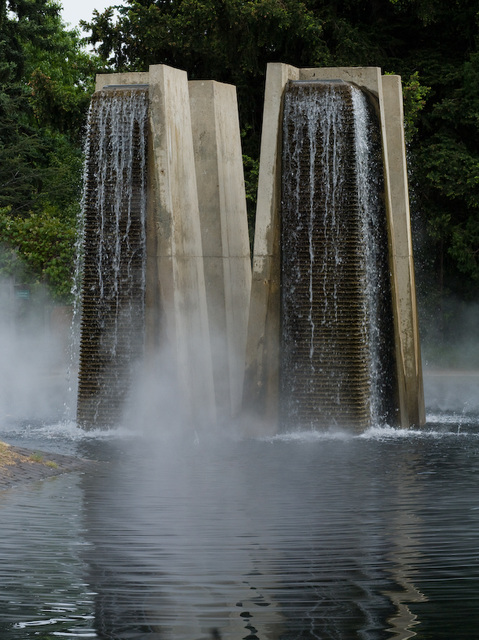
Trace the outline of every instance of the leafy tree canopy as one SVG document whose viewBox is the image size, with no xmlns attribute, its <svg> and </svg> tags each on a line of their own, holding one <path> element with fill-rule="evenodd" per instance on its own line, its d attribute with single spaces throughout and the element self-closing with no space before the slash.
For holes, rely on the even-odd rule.
<svg viewBox="0 0 479 640">
<path fill-rule="evenodd" d="M 67 237 L 73 256 L 73 236 L 65 231 L 66 227 L 74 228 L 81 195 L 81 179 L 82 163 L 81 142 L 89 100 L 93 86 L 95 57 L 85 52 L 78 32 L 67 30 L 61 22 L 58 4 L 45 0 L 0 0 L 0 240 L 4 246 L 4 258 L 13 247 L 23 259 L 3 261 L 0 269 L 20 278 L 37 278 L 48 281 L 57 297 L 64 297 L 69 289 L 73 261 L 66 265 L 63 242 Z M 60 279 L 52 274 L 60 263 L 62 267 Z M 55 228 L 63 239 L 56 242 L 53 238 Z"/>
</svg>

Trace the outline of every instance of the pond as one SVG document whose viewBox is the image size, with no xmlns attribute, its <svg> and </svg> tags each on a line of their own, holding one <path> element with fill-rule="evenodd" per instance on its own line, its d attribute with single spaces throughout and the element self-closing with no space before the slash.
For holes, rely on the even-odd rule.
<svg viewBox="0 0 479 640">
<path fill-rule="evenodd" d="M 0 639 L 5 640 L 48 640 L 62 638 L 200 640 L 208 638 L 262 640 L 382 638 L 456 639 L 477 637 L 479 625 L 479 420 L 477 376 L 441 377 L 427 379 L 428 423 L 422 430 L 401 431 L 382 426 L 357 436 L 345 433 L 296 433 L 268 439 L 246 439 L 176 433 L 160 416 L 151 429 L 126 428 L 104 432 L 83 432 L 70 423 L 22 422 L 0 425 L 0 438 L 13 444 L 100 460 L 87 473 L 74 473 L 0 492 Z"/>
</svg>

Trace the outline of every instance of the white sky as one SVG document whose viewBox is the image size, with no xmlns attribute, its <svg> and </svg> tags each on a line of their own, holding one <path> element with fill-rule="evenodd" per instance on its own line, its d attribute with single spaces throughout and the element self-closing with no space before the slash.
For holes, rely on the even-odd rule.
<svg viewBox="0 0 479 640">
<path fill-rule="evenodd" d="M 64 22 L 69 24 L 71 28 L 77 27 L 80 20 L 90 21 L 93 14 L 94 8 L 101 12 L 107 7 L 122 4 L 121 0 L 60 0 L 63 7 L 62 16 Z"/>
</svg>

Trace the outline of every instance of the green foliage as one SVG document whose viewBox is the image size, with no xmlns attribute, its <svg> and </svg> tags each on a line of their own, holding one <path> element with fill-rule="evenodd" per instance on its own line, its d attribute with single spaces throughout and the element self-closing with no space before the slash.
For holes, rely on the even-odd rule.
<svg viewBox="0 0 479 640">
<path fill-rule="evenodd" d="M 403 79 L 403 92 L 405 131 L 406 142 L 411 143 L 413 139 L 418 133 L 418 120 L 420 112 L 426 107 L 426 100 L 431 91 L 430 87 L 425 86 L 420 83 L 419 72 L 415 71 L 406 82 Z"/>
<path fill-rule="evenodd" d="M 427 172 L 426 176 L 430 185 L 438 192 L 442 194 L 445 200 L 451 202 L 457 200 L 461 208 L 476 209 L 479 205 L 479 155 L 472 153 L 464 142 L 453 137 L 443 136 L 432 136 L 429 143 L 421 155 Z"/>
<path fill-rule="evenodd" d="M 259 172 L 259 160 L 243 154 L 243 162 L 245 181 L 245 191 L 248 216 L 248 226 L 250 241 L 251 246 L 254 238 L 255 215 L 257 196 L 257 191 Z"/>
<path fill-rule="evenodd" d="M 450 254 L 455 260 L 460 271 L 469 276 L 475 283 L 479 282 L 479 216 L 470 217 L 463 223 L 456 225 L 452 232 L 452 238 L 450 250 Z"/>
<path fill-rule="evenodd" d="M 432 83 L 430 106 L 419 119 L 418 140 L 414 150 L 416 182 L 421 185 L 421 200 L 422 214 L 431 238 L 430 251 L 436 257 L 433 261 L 438 277 L 438 285 L 443 291 L 454 290 L 463 297 L 472 298 L 477 292 L 477 282 L 479 278 L 478 244 L 479 192 L 479 52 L 464 51 L 463 61 L 452 69 L 445 65 L 446 72 Z"/>
<path fill-rule="evenodd" d="M 241 0 L 190 0 L 146 2 L 142 0 L 133 0 L 118 8 L 119 18 L 115 20 L 112 8 L 96 15 L 91 24 L 84 24 L 91 29 L 90 43 L 98 46 L 98 51 L 105 61 L 118 69 L 129 68 L 144 68 L 149 64 L 163 63 L 187 69 L 191 77 L 240 77 L 245 73 L 252 76 L 264 73 L 265 62 L 278 58 L 278 54 L 285 55 L 294 62 L 306 61 L 318 64 L 323 61 L 327 52 L 322 37 L 322 22 L 305 4 L 296 0 L 252 0 L 248 2 Z"/>
<path fill-rule="evenodd" d="M 43 454 L 42 454 L 39 452 L 32 452 L 34 453 L 30 454 L 29 459 L 30 461 L 38 463 L 43 463 L 44 459 Z"/>
<path fill-rule="evenodd" d="M 78 33 L 65 28 L 60 19 L 58 4 L 45 0 L 0 0 L 0 241 L 2 245 L 0 272 L 14 276 L 21 283 L 46 283 L 57 300 L 66 301 L 70 297 L 71 279 L 74 258 L 75 220 L 81 197 L 82 154 L 82 140 L 90 96 L 93 89 L 94 72 L 98 62 L 95 57 L 85 51 Z"/>
<path fill-rule="evenodd" d="M 0 209 L 0 235 L 3 245 L 0 255 L 0 276 L 10 276 L 20 282 L 34 282 L 48 285 L 56 299 L 60 301 L 69 300 L 72 274 L 74 262 L 75 224 L 70 218 L 60 218 L 57 212 L 47 209 L 39 213 L 32 213 L 26 217 L 18 216 L 11 217 L 9 209 Z"/>
<path fill-rule="evenodd" d="M 94 89 L 94 76 L 98 61 L 90 54 L 85 52 L 81 40 L 76 31 L 68 31 L 63 28 L 58 17 L 51 21 L 56 27 L 49 39 L 49 46 L 40 48 L 33 46 L 30 40 L 24 44 L 27 58 L 26 68 L 29 90 L 28 100 L 38 126 L 53 128 L 55 131 L 65 133 L 76 141 L 80 140 L 83 133 L 90 96 Z"/>
</svg>

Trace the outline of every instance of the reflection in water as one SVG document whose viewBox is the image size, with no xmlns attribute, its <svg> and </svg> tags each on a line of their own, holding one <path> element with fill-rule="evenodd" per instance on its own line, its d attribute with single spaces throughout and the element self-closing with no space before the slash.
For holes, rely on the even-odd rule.
<svg viewBox="0 0 479 640">
<path fill-rule="evenodd" d="M 427 500 L 428 464 L 439 463 L 448 450 L 438 446 L 439 460 L 431 459 L 431 442 L 382 442 L 355 439 L 311 443 L 257 442 L 221 446 L 218 442 L 193 446 L 170 446 L 155 456 L 137 448 L 110 465 L 103 480 L 85 478 L 84 485 L 89 546 L 86 557 L 91 570 L 90 581 L 97 595 L 96 628 L 99 637 L 158 637 L 175 639 L 211 637 L 213 630 L 223 638 L 349 638 L 411 637 L 422 622 L 421 610 L 411 606 L 429 599 L 417 582 L 429 553 L 421 538 L 428 529 L 428 519 L 420 514 L 430 508 Z M 434 544 L 445 545 L 439 526 L 432 535 Z"/>
<path fill-rule="evenodd" d="M 77 474 L 69 474 L 31 485 L 0 492 L 0 636 L 1 640 L 38 638 L 42 640 L 50 640 L 52 632 L 56 632 L 59 637 L 66 636 L 71 628 L 78 630 L 78 637 L 90 633 L 93 620 L 92 607 L 94 596 L 84 578 L 84 566 L 81 555 L 85 543 L 82 526 L 82 492 L 79 485 L 80 480 Z"/>
<path fill-rule="evenodd" d="M 380 428 L 360 436 L 306 434 L 259 442 L 147 442 L 136 439 L 100 443 L 93 438 L 78 443 L 78 454 L 107 457 L 109 461 L 84 476 L 71 475 L 0 494 L 0 637 L 4 640 L 50 640 L 54 637 L 98 638 L 108 640 L 158 639 L 173 640 L 299 639 L 474 638 L 478 627 L 479 558 L 477 554 L 479 438 L 475 433 L 400 433 Z"/>
<path fill-rule="evenodd" d="M 389 525 L 391 546 L 387 558 L 390 573 L 396 589 L 384 592 L 394 606 L 394 613 L 387 621 L 390 626 L 391 633 L 399 640 L 406 640 L 417 635 L 413 628 L 420 623 L 417 615 L 411 612 L 409 605 L 412 603 L 423 602 L 427 600 L 426 596 L 418 590 L 414 583 L 414 579 L 418 572 L 413 568 L 420 564 L 423 559 L 423 555 L 419 547 L 418 534 L 423 524 L 416 511 L 421 499 L 421 487 L 416 484 L 416 475 L 411 471 L 418 468 L 421 460 L 412 454 L 406 464 L 399 464 L 396 469 L 395 483 L 400 504 L 404 504 L 408 507 L 396 511 L 392 516 Z M 409 466 L 414 460 L 414 467 Z"/>
</svg>

